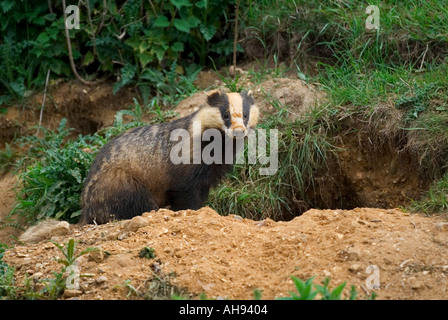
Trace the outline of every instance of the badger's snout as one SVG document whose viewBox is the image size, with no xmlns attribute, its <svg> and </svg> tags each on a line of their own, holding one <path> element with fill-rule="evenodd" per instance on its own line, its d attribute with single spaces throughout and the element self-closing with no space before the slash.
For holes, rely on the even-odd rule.
<svg viewBox="0 0 448 320">
<path fill-rule="evenodd" d="M 226 129 L 226 134 L 231 138 L 238 139 L 243 138 L 247 136 L 248 132 L 247 128 L 243 127 L 238 127 L 236 128 L 230 128 Z"/>
</svg>

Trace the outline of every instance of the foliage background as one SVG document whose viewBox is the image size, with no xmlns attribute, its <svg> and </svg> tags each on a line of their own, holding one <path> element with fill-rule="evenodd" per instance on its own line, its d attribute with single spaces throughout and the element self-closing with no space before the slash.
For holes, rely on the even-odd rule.
<svg viewBox="0 0 448 320">
<path fill-rule="evenodd" d="M 77 69 L 83 78 L 89 80 L 105 77 L 113 78 L 115 82 L 114 93 L 127 84 L 136 84 L 145 98 L 157 92 L 170 94 L 173 89 L 163 85 L 169 76 L 191 74 L 210 61 L 209 57 L 223 64 L 232 50 L 233 44 L 229 37 L 234 1 L 224 0 L 201 0 L 197 1 L 179 0 L 164 1 L 160 0 L 145 1 L 141 0 L 99 0 L 67 1 L 66 5 L 80 5 L 80 29 L 70 29 L 70 37 L 73 58 Z M 5 0 L 0 2 L 0 104 L 5 101 L 30 95 L 31 90 L 43 87 L 48 69 L 57 77 L 73 77 L 70 65 L 64 29 L 64 22 L 62 0 Z M 69 19 L 72 12 L 68 12 Z"/>
</svg>

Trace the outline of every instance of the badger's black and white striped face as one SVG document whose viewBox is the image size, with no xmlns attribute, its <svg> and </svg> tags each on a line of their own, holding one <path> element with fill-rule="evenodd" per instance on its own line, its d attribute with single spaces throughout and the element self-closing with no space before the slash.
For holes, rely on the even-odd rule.
<svg viewBox="0 0 448 320">
<path fill-rule="evenodd" d="M 221 126 L 218 129 L 220 129 L 226 133 L 229 137 L 236 138 L 241 138 L 246 136 L 250 128 L 254 128 L 258 120 L 258 116 L 259 112 L 250 91 L 249 92 L 233 93 L 223 93 L 219 91 L 214 91 L 208 94 L 207 101 L 208 105 L 212 108 L 212 113 L 218 114 L 219 113 L 220 117 L 215 117 L 215 127 Z"/>
</svg>

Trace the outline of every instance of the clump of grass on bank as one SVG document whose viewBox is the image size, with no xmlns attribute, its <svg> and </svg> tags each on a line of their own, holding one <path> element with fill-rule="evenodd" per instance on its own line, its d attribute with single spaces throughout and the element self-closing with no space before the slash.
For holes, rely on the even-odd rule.
<svg viewBox="0 0 448 320">
<path fill-rule="evenodd" d="M 263 0 L 244 2 L 242 8 L 241 38 L 248 54 L 258 59 L 267 59 L 276 55 L 280 60 L 289 62 L 289 66 L 303 72 L 326 91 L 328 100 L 328 120 L 336 129 L 330 136 L 336 136 L 348 129 L 344 119 L 352 119 L 352 123 L 368 123 L 365 131 L 371 130 L 372 139 L 376 144 L 390 142 L 399 152 L 409 152 L 420 165 L 420 175 L 439 180 L 446 173 L 448 161 L 448 107 L 448 64 L 446 60 L 448 52 L 448 12 L 445 0 L 430 1 L 361 1 L 283 1 Z M 370 4 L 379 8 L 379 29 L 367 30 L 365 22 L 369 15 L 365 10 Z M 439 207 L 443 208 L 443 199 L 438 199 Z"/>
<path fill-rule="evenodd" d="M 443 214 L 448 215 L 448 174 L 445 174 L 441 179 L 434 182 L 428 191 L 425 196 L 418 200 L 412 202 L 409 208 L 413 212 L 423 212 L 427 214 Z"/>
<path fill-rule="evenodd" d="M 272 175 L 260 175 L 260 169 L 270 165 L 261 164 L 259 160 L 253 165 L 247 163 L 247 144 L 244 157 L 245 164 L 236 164 L 232 174 L 222 184 L 212 191 L 208 201 L 209 205 L 222 214 L 231 213 L 254 219 L 262 219 L 268 217 L 272 219 L 290 219 L 308 209 L 312 202 L 308 201 L 307 193 L 314 188 L 314 175 L 319 170 L 325 170 L 328 156 L 336 150 L 326 135 L 327 129 L 325 124 L 321 122 L 318 114 L 311 113 L 306 117 L 292 121 L 287 107 L 283 106 L 276 100 L 271 100 L 272 104 L 277 107 L 277 113 L 266 117 L 257 128 L 266 130 L 267 154 L 268 157 L 272 141 L 270 134 L 271 129 L 278 129 L 278 171 Z"/>
</svg>

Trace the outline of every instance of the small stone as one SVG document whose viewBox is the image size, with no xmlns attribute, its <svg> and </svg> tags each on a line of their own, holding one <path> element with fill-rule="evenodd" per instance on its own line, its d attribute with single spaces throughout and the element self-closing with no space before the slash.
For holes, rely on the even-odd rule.
<svg viewBox="0 0 448 320">
<path fill-rule="evenodd" d="M 340 240 L 344 238 L 344 235 L 339 233 L 335 233 L 335 234 L 338 240 L 339 239 Z"/>
<path fill-rule="evenodd" d="M 130 220 L 126 221 L 123 226 L 126 231 L 136 232 L 137 230 L 141 228 L 149 225 L 148 221 L 144 218 L 141 216 L 135 216 Z"/>
<path fill-rule="evenodd" d="M 119 234 L 117 238 L 117 239 L 121 241 L 122 240 L 126 238 L 129 234 L 129 232 L 123 232 Z"/>
<path fill-rule="evenodd" d="M 36 281 L 40 279 L 43 275 L 43 273 L 41 272 L 37 272 L 35 273 L 30 277 L 35 281 Z"/>
<path fill-rule="evenodd" d="M 266 220 L 262 220 L 255 223 L 255 225 L 259 228 L 267 225 L 267 221 Z"/>
<path fill-rule="evenodd" d="M 43 245 L 44 250 L 45 249 L 51 249 L 55 248 L 54 244 L 50 242 L 46 243 Z"/>
<path fill-rule="evenodd" d="M 349 260 L 359 260 L 361 258 L 362 252 L 361 254 L 361 249 L 359 247 L 353 246 L 355 247 L 350 247 L 347 251 L 347 256 Z"/>
<path fill-rule="evenodd" d="M 35 273 L 35 270 L 31 268 L 29 270 L 28 268 L 25 272 L 26 274 L 31 275 Z"/>
<path fill-rule="evenodd" d="M 412 278 L 409 278 L 409 282 L 411 289 L 416 290 L 422 289 L 424 286 L 424 282 L 414 277 L 410 277 Z"/>
<path fill-rule="evenodd" d="M 116 232 L 112 232 L 108 234 L 107 233 L 106 239 L 109 240 L 117 240 L 119 235 L 119 232 L 115 231 Z"/>
<path fill-rule="evenodd" d="M 104 252 L 102 249 L 97 250 L 99 251 L 93 251 L 89 253 L 89 261 L 94 261 L 98 263 L 102 262 L 103 261 L 105 257 Z"/>
<path fill-rule="evenodd" d="M 82 294 L 82 292 L 81 290 L 71 289 L 65 289 L 63 295 L 64 298 L 71 298 L 76 297 Z"/>
<path fill-rule="evenodd" d="M 185 254 L 185 251 L 183 250 L 178 250 L 180 251 L 176 251 L 174 254 L 174 256 L 178 258 L 182 258 Z"/>
<path fill-rule="evenodd" d="M 108 280 L 106 276 L 99 276 L 96 280 L 97 283 L 100 284 L 101 284 L 107 281 Z"/>
<path fill-rule="evenodd" d="M 354 264 L 350 265 L 348 269 L 349 269 L 349 271 L 353 272 L 357 272 L 361 269 L 361 265 L 357 263 L 352 263 Z"/>
<path fill-rule="evenodd" d="M 64 221 L 60 221 L 49 219 L 50 220 L 45 220 L 30 228 L 25 231 L 19 238 L 19 240 L 26 243 L 37 242 L 44 240 L 49 239 L 54 236 L 60 236 L 68 234 L 70 231 L 70 226 L 68 222 Z"/>
<path fill-rule="evenodd" d="M 85 264 L 89 259 L 90 258 L 84 255 L 79 257 L 76 260 L 76 264 L 79 266 L 81 266 Z"/>
<path fill-rule="evenodd" d="M 448 231 L 448 222 L 438 222 L 437 224 L 436 222 L 436 226 L 435 224 L 437 230 L 440 231 Z"/>
</svg>

